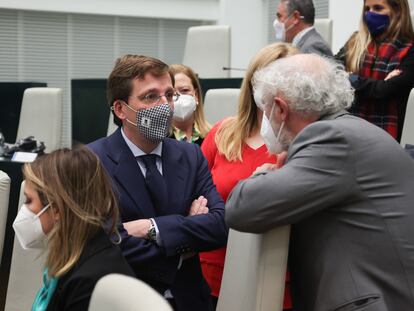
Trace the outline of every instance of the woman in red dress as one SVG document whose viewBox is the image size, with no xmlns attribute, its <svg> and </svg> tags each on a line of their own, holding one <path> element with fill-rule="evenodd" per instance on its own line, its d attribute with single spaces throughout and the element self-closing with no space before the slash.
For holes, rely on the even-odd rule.
<svg viewBox="0 0 414 311">
<path fill-rule="evenodd" d="M 251 80 L 255 71 L 280 58 L 297 53 L 296 49 L 289 45 L 282 43 L 276 43 L 267 46 L 260 50 L 250 63 L 241 87 L 241 91 L 239 99 L 238 112 L 236 116 L 224 120 L 216 124 L 206 137 L 202 145 L 202 150 L 208 162 L 213 179 L 219 193 L 225 201 L 233 188 L 239 181 L 249 177 L 258 167 L 265 163 L 276 163 L 276 156 L 270 155 L 262 137 L 260 131 L 263 113 L 257 107 L 253 98 Z M 220 289 L 223 271 L 226 247 L 217 250 L 200 254 L 200 258 L 204 276 L 211 288 L 213 303 L 216 304 Z M 290 297 L 285 295 L 284 309 L 291 309 Z"/>
</svg>

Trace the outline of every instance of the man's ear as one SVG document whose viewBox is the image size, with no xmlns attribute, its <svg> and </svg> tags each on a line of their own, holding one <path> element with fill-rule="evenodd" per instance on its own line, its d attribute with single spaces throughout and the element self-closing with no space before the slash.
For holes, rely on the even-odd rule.
<svg viewBox="0 0 414 311">
<path fill-rule="evenodd" d="M 295 10 L 293 13 L 293 15 L 296 21 L 295 24 L 299 23 L 301 19 L 301 15 L 299 11 Z"/>
<path fill-rule="evenodd" d="M 124 104 L 123 101 L 119 100 L 115 100 L 112 106 L 112 109 L 117 117 L 122 120 L 124 120 L 126 117 L 124 112 L 123 109 Z"/>
<path fill-rule="evenodd" d="M 275 97 L 274 100 L 274 104 L 276 105 L 276 109 L 279 109 L 279 115 L 282 121 L 286 121 L 289 115 L 289 108 L 287 102 L 283 99 L 279 97 Z"/>
</svg>

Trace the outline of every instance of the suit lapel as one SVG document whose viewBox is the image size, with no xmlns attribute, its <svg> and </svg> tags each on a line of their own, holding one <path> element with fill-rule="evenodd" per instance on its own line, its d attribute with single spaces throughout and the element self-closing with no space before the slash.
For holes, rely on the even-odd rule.
<svg viewBox="0 0 414 311">
<path fill-rule="evenodd" d="M 185 162 L 183 157 L 182 150 L 177 146 L 178 142 L 170 140 L 169 138 L 165 139 L 163 144 L 162 155 L 163 175 L 166 181 L 167 185 L 168 196 L 169 202 L 183 202 L 184 191 L 185 187 L 185 180 L 188 175 L 188 168 Z M 177 210 L 172 210 L 171 213 L 183 214 L 185 206 L 177 206 Z M 173 206 L 170 207 L 174 208 Z"/>
<path fill-rule="evenodd" d="M 147 218 L 156 216 L 151 200 L 147 191 L 145 181 L 141 171 L 137 162 L 131 151 L 126 144 L 122 136 L 120 129 L 118 129 L 115 133 L 108 138 L 108 142 L 109 146 L 108 151 L 108 156 L 116 163 L 116 167 L 113 173 L 114 178 L 123 190 L 131 199 L 135 204 L 137 209 L 136 211 L 142 215 L 140 216 Z M 128 210 L 124 210 L 123 214 L 133 213 L 135 211 Z M 124 206 L 123 208 L 128 208 Z"/>
</svg>

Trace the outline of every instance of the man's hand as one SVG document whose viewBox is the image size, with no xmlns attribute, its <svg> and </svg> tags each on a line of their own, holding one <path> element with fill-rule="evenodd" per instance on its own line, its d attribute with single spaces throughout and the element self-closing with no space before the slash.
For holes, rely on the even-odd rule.
<svg viewBox="0 0 414 311">
<path fill-rule="evenodd" d="M 276 168 L 278 169 L 282 167 L 285 163 L 287 157 L 287 153 L 288 152 L 284 151 L 279 154 L 278 155 L 276 163 Z"/>
<path fill-rule="evenodd" d="M 130 235 L 141 238 L 147 238 L 147 234 L 149 229 L 151 225 L 151 221 L 148 219 L 138 219 L 140 220 L 136 220 L 123 223 L 123 225 L 125 229 L 128 233 Z"/>
<path fill-rule="evenodd" d="M 265 171 L 273 170 L 277 169 L 276 164 L 268 163 L 266 163 L 262 165 L 256 168 L 257 169 L 253 172 L 252 176 L 253 175 L 264 172 Z"/>
<path fill-rule="evenodd" d="M 266 163 L 260 166 L 254 171 L 252 175 L 266 171 L 279 169 L 280 168 L 284 165 L 285 161 L 286 161 L 287 153 L 288 152 L 284 151 L 279 154 L 278 153 L 276 164 Z"/>
<path fill-rule="evenodd" d="M 400 75 L 402 72 L 402 71 L 398 69 L 395 69 L 393 70 L 389 73 L 388 74 L 385 78 L 384 81 L 386 81 L 390 79 Z"/>
<path fill-rule="evenodd" d="M 202 196 L 199 197 L 199 198 L 193 201 L 188 215 L 191 216 L 203 214 L 207 214 L 209 211 L 208 207 L 207 206 L 207 199 Z"/>
</svg>

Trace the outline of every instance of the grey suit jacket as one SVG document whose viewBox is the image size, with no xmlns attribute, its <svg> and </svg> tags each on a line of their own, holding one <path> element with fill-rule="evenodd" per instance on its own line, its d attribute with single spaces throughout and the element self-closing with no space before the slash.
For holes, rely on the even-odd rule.
<svg viewBox="0 0 414 311">
<path fill-rule="evenodd" d="M 312 29 L 306 33 L 297 44 L 297 48 L 303 53 L 314 53 L 322 56 L 326 56 L 333 57 L 333 54 L 327 43 L 315 29 Z"/>
<path fill-rule="evenodd" d="M 292 224 L 292 228 L 289 260 L 292 279 L 294 304 L 299 311 L 333 311 L 352 310 L 379 311 L 414 310 L 414 162 L 390 135 L 381 129 L 357 117 L 342 112 L 324 118 L 306 127 L 296 136 L 289 149 L 285 165 L 279 170 L 261 173 L 239 183 L 228 198 L 226 206 L 226 221 L 231 228 L 246 232 L 261 233 L 278 226 Z"/>
</svg>

